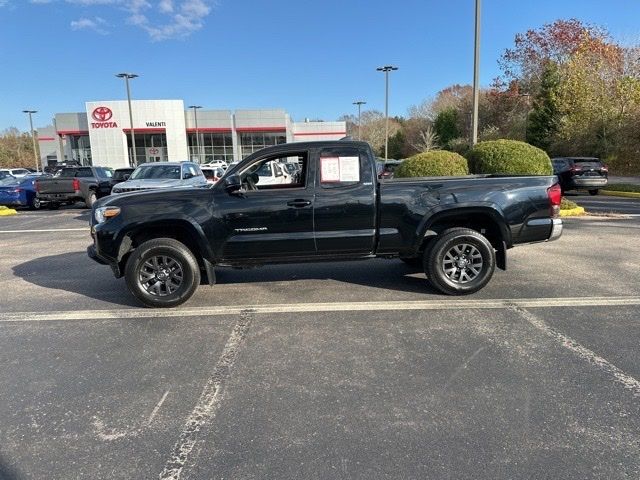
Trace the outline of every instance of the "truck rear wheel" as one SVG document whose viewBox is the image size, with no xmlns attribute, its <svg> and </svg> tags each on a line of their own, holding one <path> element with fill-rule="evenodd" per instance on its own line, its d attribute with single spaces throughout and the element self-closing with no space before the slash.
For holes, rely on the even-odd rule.
<svg viewBox="0 0 640 480">
<path fill-rule="evenodd" d="M 175 239 L 167 238 L 157 238 L 145 242 L 135 249 L 128 259 L 125 268 L 125 279 L 128 287 L 132 294 L 146 306 L 158 308 L 173 307 L 186 302 L 193 294 L 200 283 L 200 270 L 196 259 L 191 251 L 183 244 Z"/>
<path fill-rule="evenodd" d="M 449 295 L 463 295 L 473 293 L 483 288 L 490 280 L 495 270 L 496 261 L 495 252 L 490 242 L 481 234 L 477 231 L 465 228 L 452 228 L 444 231 L 438 236 L 431 248 L 425 251 L 424 262 L 425 273 L 433 286 L 440 291 Z"/>
<path fill-rule="evenodd" d="M 97 196 L 95 191 L 91 190 L 88 193 L 86 200 L 85 198 L 85 203 L 87 208 L 92 208 L 92 207 L 97 200 Z"/>
</svg>

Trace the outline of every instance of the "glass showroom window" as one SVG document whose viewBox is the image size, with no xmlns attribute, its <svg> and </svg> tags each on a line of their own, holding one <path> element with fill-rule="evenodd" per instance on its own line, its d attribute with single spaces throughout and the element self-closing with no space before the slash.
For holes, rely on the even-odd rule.
<svg viewBox="0 0 640 480">
<path fill-rule="evenodd" d="M 69 138 L 71 149 L 72 159 L 77 162 L 81 165 L 92 165 L 90 144 L 89 135 L 82 135 L 80 136 L 70 136 Z"/>
<path fill-rule="evenodd" d="M 252 153 L 268 146 L 276 145 L 286 143 L 286 134 L 283 132 L 242 132 L 240 135 L 240 140 L 242 151 L 242 158 L 244 158 Z"/>
<path fill-rule="evenodd" d="M 231 133 L 199 132 L 199 142 L 197 141 L 195 132 L 188 134 L 189 149 L 191 159 L 200 163 L 208 163 L 214 160 L 222 160 L 229 164 L 233 162 L 233 146 Z"/>
</svg>

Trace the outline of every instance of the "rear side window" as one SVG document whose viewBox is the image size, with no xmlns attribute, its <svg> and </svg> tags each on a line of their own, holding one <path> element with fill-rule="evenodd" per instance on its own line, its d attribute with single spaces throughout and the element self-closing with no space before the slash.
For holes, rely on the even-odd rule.
<svg viewBox="0 0 640 480">
<path fill-rule="evenodd" d="M 358 184 L 362 182 L 373 182 L 372 173 L 369 163 L 369 160 L 365 153 L 356 148 L 350 147 L 335 147 L 321 150 L 319 160 L 319 180 L 321 188 L 333 188 Z"/>
<path fill-rule="evenodd" d="M 76 177 L 86 178 L 94 176 L 92 171 L 91 168 L 79 168 L 77 171 Z"/>
</svg>

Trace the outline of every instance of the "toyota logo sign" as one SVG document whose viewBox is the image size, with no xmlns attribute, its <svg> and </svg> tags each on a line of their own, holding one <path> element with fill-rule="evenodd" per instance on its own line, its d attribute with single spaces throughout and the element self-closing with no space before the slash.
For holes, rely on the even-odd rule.
<svg viewBox="0 0 640 480">
<path fill-rule="evenodd" d="M 113 113 L 111 109 L 107 107 L 102 106 L 94 109 L 92 113 L 93 119 L 99 122 L 105 122 L 111 119 L 113 115 Z"/>
</svg>

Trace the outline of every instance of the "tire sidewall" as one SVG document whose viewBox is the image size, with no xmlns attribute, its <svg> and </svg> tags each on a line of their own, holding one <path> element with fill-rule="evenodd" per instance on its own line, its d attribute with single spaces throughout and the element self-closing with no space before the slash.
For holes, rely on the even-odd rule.
<svg viewBox="0 0 640 480">
<path fill-rule="evenodd" d="M 156 240 L 152 240 L 143 244 L 135 250 L 128 259 L 125 268 L 125 278 L 128 288 L 135 297 L 148 307 L 163 308 L 176 306 L 185 302 L 190 298 L 200 282 L 199 268 L 197 262 L 189 250 L 184 246 L 176 241 L 176 245 L 172 243 L 162 243 Z M 173 258 L 180 263 L 183 271 L 183 282 L 176 292 L 162 297 L 150 294 L 141 285 L 139 279 L 139 271 L 144 262 L 150 258 L 158 255 L 166 255 Z"/>
<path fill-rule="evenodd" d="M 31 204 L 30 205 L 31 209 L 36 210 L 38 210 L 42 208 L 42 204 L 38 197 L 37 196 L 33 196 L 31 200 Z"/>
<path fill-rule="evenodd" d="M 88 208 L 92 208 L 93 204 L 97 201 L 97 196 L 95 192 L 94 191 L 90 191 L 88 196 L 86 202 L 85 202 Z"/>
<path fill-rule="evenodd" d="M 495 253 L 490 243 L 479 233 L 475 234 L 465 233 L 455 234 L 445 235 L 445 236 L 434 244 L 429 256 L 425 258 L 425 270 L 430 280 L 437 288 L 445 293 L 457 295 L 472 293 L 481 289 L 490 281 L 495 269 Z M 483 263 L 483 267 L 480 275 L 471 281 L 463 284 L 454 282 L 447 277 L 442 266 L 445 255 L 454 245 L 464 243 L 472 245 L 476 247 L 482 256 Z"/>
</svg>

